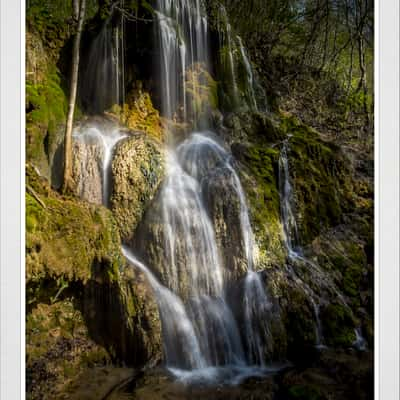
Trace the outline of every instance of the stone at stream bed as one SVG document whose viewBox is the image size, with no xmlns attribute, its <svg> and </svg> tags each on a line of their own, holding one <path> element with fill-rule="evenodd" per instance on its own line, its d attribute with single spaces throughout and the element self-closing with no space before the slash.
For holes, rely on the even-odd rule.
<svg viewBox="0 0 400 400">
<path fill-rule="evenodd" d="M 138 133 L 127 139 L 122 141 L 117 145 L 112 165 L 112 192 L 110 202 L 110 206 L 118 226 L 123 243 L 132 241 L 135 230 L 149 204 L 155 196 L 164 174 L 164 152 L 161 143 L 151 138 L 147 135 Z"/>
</svg>

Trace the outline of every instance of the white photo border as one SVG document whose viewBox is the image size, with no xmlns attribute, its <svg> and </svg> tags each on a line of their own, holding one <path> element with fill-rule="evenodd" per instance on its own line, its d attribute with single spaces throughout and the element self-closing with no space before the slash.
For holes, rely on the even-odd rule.
<svg viewBox="0 0 400 400">
<path fill-rule="evenodd" d="M 0 342 L 0 400 L 25 399 L 25 253 L 24 248 L 25 226 L 24 181 L 25 152 L 25 1 L 2 1 L 0 5 L 0 176 Z M 375 0 L 375 400 L 398 400 L 400 396 L 399 386 L 400 374 L 399 352 L 400 308 L 400 260 L 399 256 L 400 238 L 399 186 L 400 178 L 400 131 L 399 62 L 400 44 L 399 29 L 400 9 L 399 0 Z"/>
<path fill-rule="evenodd" d="M 24 242 L 25 228 L 24 195 L 25 139 L 24 129 L 25 87 L 24 65 L 25 49 L 25 24 L 24 19 L 25 1 L 1 1 L 0 6 L 0 87 L 1 91 L 0 98 L 0 197 L 0 318 L 0 400 L 25 399 L 25 373 L 22 369 L 25 363 L 25 295 Z"/>
<path fill-rule="evenodd" d="M 375 324 L 375 399 L 383 400 L 400 399 L 399 384 L 400 376 L 399 353 L 400 305 L 399 301 L 400 277 L 400 261 L 399 257 L 400 237 L 399 233 L 400 221 L 399 204 L 400 200 L 399 193 L 400 168 L 399 161 L 400 140 L 399 119 L 400 110 L 399 93 L 399 57 L 400 43 L 399 30 L 400 8 L 398 0 L 375 0 L 375 217 Z"/>
</svg>

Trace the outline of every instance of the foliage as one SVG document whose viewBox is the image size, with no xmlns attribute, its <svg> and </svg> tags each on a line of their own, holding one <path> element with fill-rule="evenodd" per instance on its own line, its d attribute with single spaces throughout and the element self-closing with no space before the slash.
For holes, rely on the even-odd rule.
<svg viewBox="0 0 400 400">
<path fill-rule="evenodd" d="M 275 85 L 273 81 L 269 82 L 271 69 L 271 61 L 277 58 L 291 60 L 296 67 L 295 76 L 303 70 L 314 71 L 322 77 L 324 74 L 339 83 L 346 97 L 357 97 L 362 103 L 362 112 L 367 115 L 369 125 L 373 111 L 373 21 L 374 5 L 372 0 L 275 0 L 271 1 L 255 0 L 244 2 L 237 0 L 224 0 L 220 1 L 208 0 L 209 10 L 214 22 L 214 29 L 220 30 L 219 25 L 221 10 L 226 10 L 233 28 L 242 38 L 250 52 L 254 62 L 265 75 L 266 84 Z M 251 20 L 251 30 L 247 23 Z"/>
</svg>

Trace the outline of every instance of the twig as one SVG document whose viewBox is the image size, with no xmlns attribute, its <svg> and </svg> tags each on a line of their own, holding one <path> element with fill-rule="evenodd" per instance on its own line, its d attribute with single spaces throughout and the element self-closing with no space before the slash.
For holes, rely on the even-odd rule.
<svg viewBox="0 0 400 400">
<path fill-rule="evenodd" d="M 38 195 L 30 185 L 26 185 L 26 188 L 29 193 L 33 196 L 44 209 L 46 209 L 46 205 L 44 203 L 40 198 Z"/>
</svg>

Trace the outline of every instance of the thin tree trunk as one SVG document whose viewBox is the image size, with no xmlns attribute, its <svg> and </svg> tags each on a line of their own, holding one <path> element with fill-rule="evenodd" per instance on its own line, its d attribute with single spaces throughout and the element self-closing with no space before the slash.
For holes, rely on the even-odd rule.
<svg viewBox="0 0 400 400">
<path fill-rule="evenodd" d="M 85 15 L 86 0 L 81 0 L 79 14 L 77 30 L 74 40 L 73 47 L 72 62 L 71 75 L 70 94 L 68 107 L 68 111 L 64 141 L 64 167 L 63 192 L 69 192 L 72 188 L 72 135 L 74 112 L 76 100 L 78 77 L 80 45 L 81 37 Z"/>
<path fill-rule="evenodd" d="M 80 10 L 79 0 L 72 0 L 73 4 L 73 16 L 76 21 L 78 21 L 79 15 L 79 8 Z"/>
</svg>

